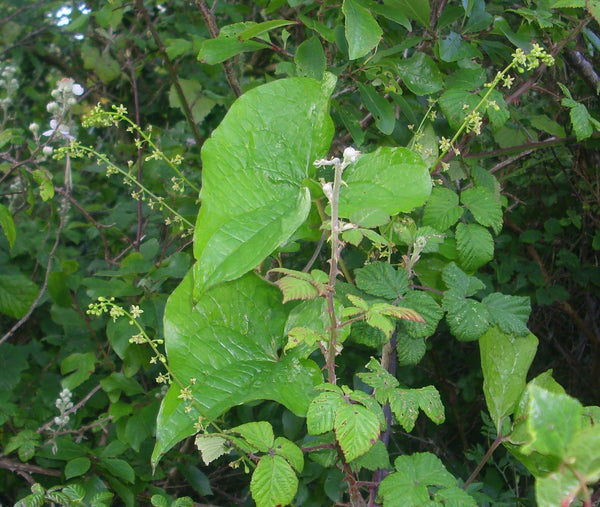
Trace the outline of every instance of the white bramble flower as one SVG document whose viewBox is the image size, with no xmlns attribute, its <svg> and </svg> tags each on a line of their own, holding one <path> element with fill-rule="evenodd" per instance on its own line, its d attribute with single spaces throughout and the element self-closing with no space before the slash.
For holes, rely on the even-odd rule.
<svg viewBox="0 0 600 507">
<path fill-rule="evenodd" d="M 54 149 L 52 146 L 46 145 L 43 149 L 42 151 L 44 156 L 51 156 L 53 153 Z"/>
<path fill-rule="evenodd" d="M 70 133 L 68 126 L 61 124 L 54 118 L 50 121 L 50 129 L 42 133 L 43 137 L 44 136 L 50 137 L 56 134 L 69 140 L 74 140 L 74 137 Z"/>
</svg>

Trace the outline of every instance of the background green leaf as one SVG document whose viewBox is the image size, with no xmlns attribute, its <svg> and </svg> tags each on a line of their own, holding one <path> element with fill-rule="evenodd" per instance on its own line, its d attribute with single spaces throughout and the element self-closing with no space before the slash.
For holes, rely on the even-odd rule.
<svg viewBox="0 0 600 507">
<path fill-rule="evenodd" d="M 378 45 L 382 34 L 381 29 L 369 11 L 354 0 L 344 0 L 342 8 L 345 18 L 345 34 L 348 44 L 350 61 L 363 57 Z"/>
</svg>

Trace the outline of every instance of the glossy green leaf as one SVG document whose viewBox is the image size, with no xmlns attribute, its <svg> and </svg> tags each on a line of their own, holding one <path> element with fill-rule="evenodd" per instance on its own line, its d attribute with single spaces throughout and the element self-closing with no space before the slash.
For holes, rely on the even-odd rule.
<svg viewBox="0 0 600 507">
<path fill-rule="evenodd" d="M 483 388 L 488 410 L 498 432 L 500 432 L 504 419 L 512 414 L 526 386 L 526 376 L 537 349 L 538 340 L 533 334 L 523 337 L 517 337 L 503 332 L 496 327 L 492 327 L 479 339 L 482 371 L 484 379 Z"/>
<path fill-rule="evenodd" d="M 357 287 L 369 294 L 394 301 L 407 292 L 408 288 L 408 279 L 406 271 L 401 269 L 396 269 L 387 262 L 376 261 L 355 271 L 355 276 Z"/>
<path fill-rule="evenodd" d="M 18 319 L 22 318 L 27 312 L 35 300 L 38 294 L 38 289 L 35 283 L 25 276 L 19 273 L 15 274 L 0 274 L 0 312 L 13 318 Z"/>
<path fill-rule="evenodd" d="M 451 31 L 449 35 L 440 39 L 439 44 L 439 51 L 441 59 L 446 62 L 455 62 L 461 60 L 474 58 L 483 56 L 477 48 L 466 41 L 456 32 Z"/>
<path fill-rule="evenodd" d="M 527 324 L 531 310 L 531 305 L 528 297 L 512 296 L 499 293 L 492 293 L 485 297 L 481 302 L 486 306 L 490 316 L 490 323 L 499 327 L 504 333 L 523 336 L 529 333 Z"/>
<path fill-rule="evenodd" d="M 217 417 L 233 406 L 260 399 L 270 399 L 279 402 L 298 415 L 304 415 L 312 398 L 314 382 L 321 382 L 322 375 L 313 361 L 300 359 L 290 352 L 280 357 L 279 352 L 285 343 L 284 326 L 287 314 L 281 302 L 281 294 L 277 288 L 251 273 L 233 282 L 222 284 L 211 289 L 195 304 L 192 295 L 192 277 L 189 273 L 169 299 L 165 310 L 164 329 L 168 359 L 172 372 L 186 386 L 190 386 L 196 404 L 188 414 L 185 409 L 188 404 L 179 398 L 181 388 L 176 384 L 172 385 L 162 403 L 157 422 L 157 442 L 153 455 L 153 464 L 174 444 L 195 432 L 194 425 L 199 414 L 209 418 Z M 197 381 L 190 385 L 193 378 Z"/>
<path fill-rule="evenodd" d="M 70 373 L 70 375 L 64 377 L 61 382 L 61 385 L 63 389 L 73 390 L 87 380 L 94 373 L 97 360 L 96 355 L 91 352 L 82 353 L 76 352 L 66 357 L 61 363 L 61 374 L 64 375 Z"/>
<path fill-rule="evenodd" d="M 4 234 L 8 241 L 10 249 L 12 249 L 14 245 L 16 238 L 16 230 L 14 222 L 11 214 L 7 207 L 0 203 L 0 226 L 3 230 Z"/>
<path fill-rule="evenodd" d="M 473 215 L 476 221 L 483 226 L 492 228 L 497 235 L 501 231 L 503 219 L 500 200 L 493 191 L 487 188 L 478 186 L 467 189 L 461 195 L 461 202 Z"/>
<path fill-rule="evenodd" d="M 288 26 L 296 22 L 283 19 L 277 20 L 271 20 L 260 23 L 245 29 L 237 34 L 238 39 L 241 41 L 246 41 L 254 37 L 257 37 L 261 35 L 277 28 Z"/>
<path fill-rule="evenodd" d="M 332 123 L 328 113 L 330 91 L 333 83 L 329 80 L 324 84 L 308 78 L 292 78 L 272 82 L 249 91 L 237 100 L 202 149 L 203 171 L 202 202 L 194 237 L 194 254 L 198 261 L 194 269 L 195 288 L 193 293 L 197 298 L 211 285 L 236 278 L 257 266 L 268 255 L 291 236 L 307 217 L 310 210 L 310 195 L 308 189 L 302 186 L 302 181 L 314 171 L 313 161 L 327 153 L 333 131 Z"/>
<path fill-rule="evenodd" d="M 135 483 L 135 471 L 127 461 L 121 459 L 115 458 L 102 458 L 98 463 L 115 477 L 125 481 L 129 483 Z"/>
<path fill-rule="evenodd" d="M 65 478 L 69 479 L 83 475 L 89 470 L 91 466 L 91 462 L 89 458 L 85 457 L 79 457 L 70 461 L 66 464 L 64 472 L 65 474 Z"/>
<path fill-rule="evenodd" d="M 375 89 L 371 86 L 358 82 L 357 85 L 359 89 L 363 103 L 373 116 L 377 127 L 383 134 L 388 135 L 392 134 L 394 130 L 396 121 L 394 106 L 389 102 Z"/>
<path fill-rule="evenodd" d="M 578 400 L 565 394 L 551 392 L 533 384 L 527 387 L 528 393 L 526 426 L 533 440 L 523 445 L 521 450 L 525 455 L 535 451 L 544 455 L 555 456 L 563 459 L 567 457 L 567 449 L 576 434 L 582 427 L 583 406 Z"/>
<path fill-rule="evenodd" d="M 257 507 L 275 507 L 291 503 L 298 489 L 298 479 L 290 464 L 283 457 L 276 455 L 275 456 L 265 455 L 260 460 L 252 475 L 250 486 L 252 497 L 256 503 Z"/>
<path fill-rule="evenodd" d="M 297 73 L 300 76 L 321 80 L 326 69 L 326 59 L 322 44 L 317 36 L 313 36 L 300 44 L 297 49 L 294 57 Z"/>
<path fill-rule="evenodd" d="M 476 340 L 480 337 L 488 330 L 490 317 L 487 308 L 480 302 L 463 297 L 457 290 L 451 289 L 444 294 L 443 301 L 443 307 L 447 313 L 446 320 L 453 335 L 460 341 L 471 341 Z"/>
<path fill-rule="evenodd" d="M 581 487 L 581 481 L 572 473 L 567 469 L 563 472 L 553 472 L 545 476 L 536 478 L 535 485 L 535 493 L 536 503 L 538 507 L 551 507 L 573 505 L 572 500 L 577 497 Z"/>
<path fill-rule="evenodd" d="M 336 411 L 334 423 L 334 428 L 337 440 L 347 461 L 351 461 L 364 454 L 378 441 L 380 430 L 380 424 L 377 416 L 367 408 L 359 404 L 349 404 L 345 403 Z"/>
<path fill-rule="evenodd" d="M 463 213 L 463 209 L 459 205 L 459 199 L 455 192 L 446 187 L 434 187 L 428 200 L 425 206 L 423 218 L 423 225 L 431 226 L 442 232 L 447 230 L 459 220 Z"/>
<path fill-rule="evenodd" d="M 488 230 L 477 224 L 469 224 L 459 223 L 456 228 L 456 244 L 461 267 L 468 271 L 474 271 L 486 264 L 493 258 L 494 248 L 494 242 L 492 237 Z"/>
<path fill-rule="evenodd" d="M 363 210 L 378 209 L 390 215 L 395 215 L 401 212 L 408 212 L 423 204 L 429 196 L 431 191 L 431 179 L 427 167 L 419 155 L 405 148 L 394 148 L 382 147 L 371 153 L 362 155 L 356 163 L 350 165 L 344 173 L 343 178 L 347 185 L 343 186 L 340 193 L 339 208 L 340 216 L 348 217 L 353 213 Z"/>
<path fill-rule="evenodd" d="M 349 59 L 354 60 L 362 57 L 366 55 L 378 45 L 383 32 L 370 12 L 355 0 L 344 0 L 342 7 L 342 11 L 345 17 L 345 34 L 349 50 Z"/>
<path fill-rule="evenodd" d="M 401 14 L 412 20 L 418 21 L 423 27 L 429 27 L 429 22 L 431 9 L 429 0 L 421 0 L 417 1 L 413 0 L 385 0 L 384 5 L 389 6 L 397 10 Z"/>
<path fill-rule="evenodd" d="M 404 60 L 400 60 L 397 64 L 398 73 L 402 79 L 407 88 L 416 95 L 420 96 L 432 94 L 442 89 L 444 85 L 442 75 L 432 58 L 422 52 L 418 52 L 409 58 Z"/>
</svg>

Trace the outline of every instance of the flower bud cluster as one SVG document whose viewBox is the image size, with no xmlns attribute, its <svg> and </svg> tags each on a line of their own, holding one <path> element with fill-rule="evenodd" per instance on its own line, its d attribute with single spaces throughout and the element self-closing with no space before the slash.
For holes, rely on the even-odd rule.
<svg viewBox="0 0 600 507">
<path fill-rule="evenodd" d="M 55 404 L 56 408 L 60 411 L 60 415 L 54 418 L 54 423 L 60 428 L 61 428 L 67 425 L 70 419 L 68 413 L 74 406 L 71 400 L 72 392 L 68 389 L 64 389 L 60 392 Z"/>
<path fill-rule="evenodd" d="M 19 82 L 16 78 L 17 68 L 11 63 L 7 63 L 3 64 L 0 64 L 0 107 L 6 111 L 13 102 L 13 98 L 18 90 L 19 86 Z"/>
<path fill-rule="evenodd" d="M 46 105 L 46 109 L 52 116 L 50 123 L 50 129 L 42 133 L 42 136 L 62 138 L 70 141 L 75 139 L 71 133 L 67 118 L 71 109 L 77 102 L 77 97 L 84 93 L 83 87 L 70 78 L 64 78 L 57 82 L 57 87 L 51 93 L 53 100 Z M 48 155 L 52 153 L 52 147 L 45 146 L 48 150 L 44 149 L 44 154 Z"/>
</svg>

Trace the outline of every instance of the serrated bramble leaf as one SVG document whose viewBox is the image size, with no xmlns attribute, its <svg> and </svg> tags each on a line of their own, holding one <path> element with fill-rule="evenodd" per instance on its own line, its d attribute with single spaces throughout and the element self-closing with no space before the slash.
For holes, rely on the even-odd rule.
<svg viewBox="0 0 600 507">
<path fill-rule="evenodd" d="M 442 309 L 432 296 L 422 291 L 411 290 L 407 293 L 402 301 L 403 305 L 418 311 L 424 322 L 405 320 L 402 324 L 411 337 L 416 338 L 430 336 L 433 334 L 444 313 Z"/>
<path fill-rule="evenodd" d="M 283 303 L 294 300 L 309 300 L 317 298 L 319 295 L 318 289 L 310 282 L 291 276 L 285 276 L 274 283 L 280 288 L 283 295 Z"/>
<path fill-rule="evenodd" d="M 392 389 L 398 387 L 399 383 L 397 379 L 381 366 L 381 364 L 374 358 L 372 356 L 367 366 L 371 373 L 357 373 L 358 377 L 366 384 L 375 389 L 375 399 L 381 403 L 385 403 L 386 400 Z"/>
<path fill-rule="evenodd" d="M 461 201 L 472 214 L 476 221 L 483 226 L 492 228 L 497 235 L 500 231 L 502 226 L 502 210 L 500 201 L 496 196 L 493 191 L 483 187 L 474 187 L 464 191 L 461 195 Z"/>
<path fill-rule="evenodd" d="M 457 485 L 457 479 L 447 471 L 439 458 L 431 453 L 414 453 L 416 454 L 399 456 L 394 463 L 396 471 L 388 475 L 382 482 L 380 486 L 380 494 L 384 500 L 384 505 L 392 507 L 400 507 L 429 505 L 431 501 L 430 493 L 427 487 L 453 487 Z"/>
<path fill-rule="evenodd" d="M 304 467 L 304 456 L 302 450 L 297 445 L 286 438 L 282 437 L 277 437 L 274 442 L 273 447 L 275 454 L 284 457 L 298 473 L 301 473 Z"/>
<path fill-rule="evenodd" d="M 477 224 L 469 224 L 459 223 L 456 228 L 456 243 L 460 263 L 463 268 L 468 271 L 474 271 L 486 264 L 493 258 L 494 248 L 494 242 L 492 237 L 487 229 Z"/>
<path fill-rule="evenodd" d="M 250 490 L 253 498 L 257 505 L 261 507 L 275 507 L 291 503 L 298 489 L 298 479 L 292 467 L 285 458 L 277 455 L 273 456 L 265 455 L 260 460 L 252 475 L 250 486 Z"/>
<path fill-rule="evenodd" d="M 372 306 L 371 310 L 378 313 L 396 318 L 398 319 L 415 322 L 425 323 L 424 319 L 419 313 L 414 310 L 410 308 L 402 307 L 393 305 L 386 303 L 377 303 Z"/>
<path fill-rule="evenodd" d="M 418 396 L 419 406 L 431 421 L 439 425 L 445 421 L 445 417 L 444 406 L 440 398 L 439 393 L 435 387 L 431 385 L 418 389 Z"/>
<path fill-rule="evenodd" d="M 408 288 L 408 277 L 405 270 L 398 270 L 386 262 L 376 261 L 361 268 L 355 271 L 356 286 L 369 294 L 391 300 L 395 300 L 407 292 Z"/>
<path fill-rule="evenodd" d="M 334 425 L 335 432 L 337 440 L 347 461 L 351 461 L 364 454 L 377 442 L 380 432 L 380 423 L 376 414 L 360 404 L 345 404 L 336 411 Z"/>
<path fill-rule="evenodd" d="M 226 446 L 227 440 L 219 435 L 205 434 L 197 434 L 195 440 L 195 445 L 199 450 L 203 461 L 207 466 L 213 461 L 221 456 L 230 452 L 232 448 Z"/>
<path fill-rule="evenodd" d="M 387 318 L 379 312 L 369 309 L 366 314 L 366 323 L 371 326 L 380 330 L 385 333 L 389 338 L 393 332 L 395 328 L 395 322 Z"/>
<path fill-rule="evenodd" d="M 474 276 L 468 275 L 463 271 L 453 262 L 450 262 L 444 269 L 442 275 L 442 279 L 448 288 L 451 289 L 461 295 L 467 297 L 474 295 L 478 291 L 486 287 L 485 285 L 481 280 Z"/>
<path fill-rule="evenodd" d="M 333 430 L 336 411 L 345 404 L 344 399 L 340 393 L 327 391 L 321 393 L 313 400 L 309 406 L 306 417 L 307 421 L 307 430 L 310 435 L 318 435 Z"/>
<path fill-rule="evenodd" d="M 396 418 L 399 424 L 403 427 L 406 432 L 411 432 L 414 428 L 414 426 L 419 414 L 419 406 L 417 393 L 410 389 L 395 389 L 389 396 L 390 407 Z"/>
<path fill-rule="evenodd" d="M 329 338 L 326 334 L 302 327 L 294 327 L 288 331 L 288 341 L 283 349 L 286 351 L 296 347 L 302 343 L 305 343 L 311 347 L 318 341 L 324 340 L 325 341 Z"/>
<path fill-rule="evenodd" d="M 485 297 L 482 302 L 487 308 L 490 315 L 490 323 L 496 325 L 507 334 L 524 335 L 530 333 L 527 324 L 531 310 L 530 300 L 528 297 L 514 296 L 497 293 L 492 293 Z"/>
<path fill-rule="evenodd" d="M 447 312 L 446 320 L 453 335 L 460 341 L 471 341 L 476 340 L 486 332 L 490 324 L 490 316 L 486 306 L 480 302 L 470 299 L 464 298 L 458 291 L 451 289 L 444 294 L 443 301 L 443 307 Z"/>
<path fill-rule="evenodd" d="M 240 435 L 245 439 L 247 443 L 257 450 L 262 452 L 266 452 L 273 446 L 274 436 L 273 429 L 270 423 L 263 421 L 259 421 L 257 422 L 251 422 L 232 428 L 231 431 Z"/>
<path fill-rule="evenodd" d="M 445 187 L 435 187 L 432 191 L 430 197 L 425 206 L 423 218 L 423 224 L 433 227 L 439 231 L 443 232 L 447 230 L 459 220 L 463 213 L 463 209 L 459 205 L 459 199 L 455 192 Z"/>
<path fill-rule="evenodd" d="M 402 333 L 398 333 L 398 339 L 396 347 L 398 364 L 402 366 L 418 364 L 424 356 L 427 349 L 426 341 L 425 338 L 414 338 Z"/>
<path fill-rule="evenodd" d="M 435 492 L 434 499 L 439 502 L 439 505 L 443 505 L 449 507 L 477 507 L 478 505 L 475 499 L 460 487 L 454 486 L 453 487 L 441 489 Z"/>
</svg>

